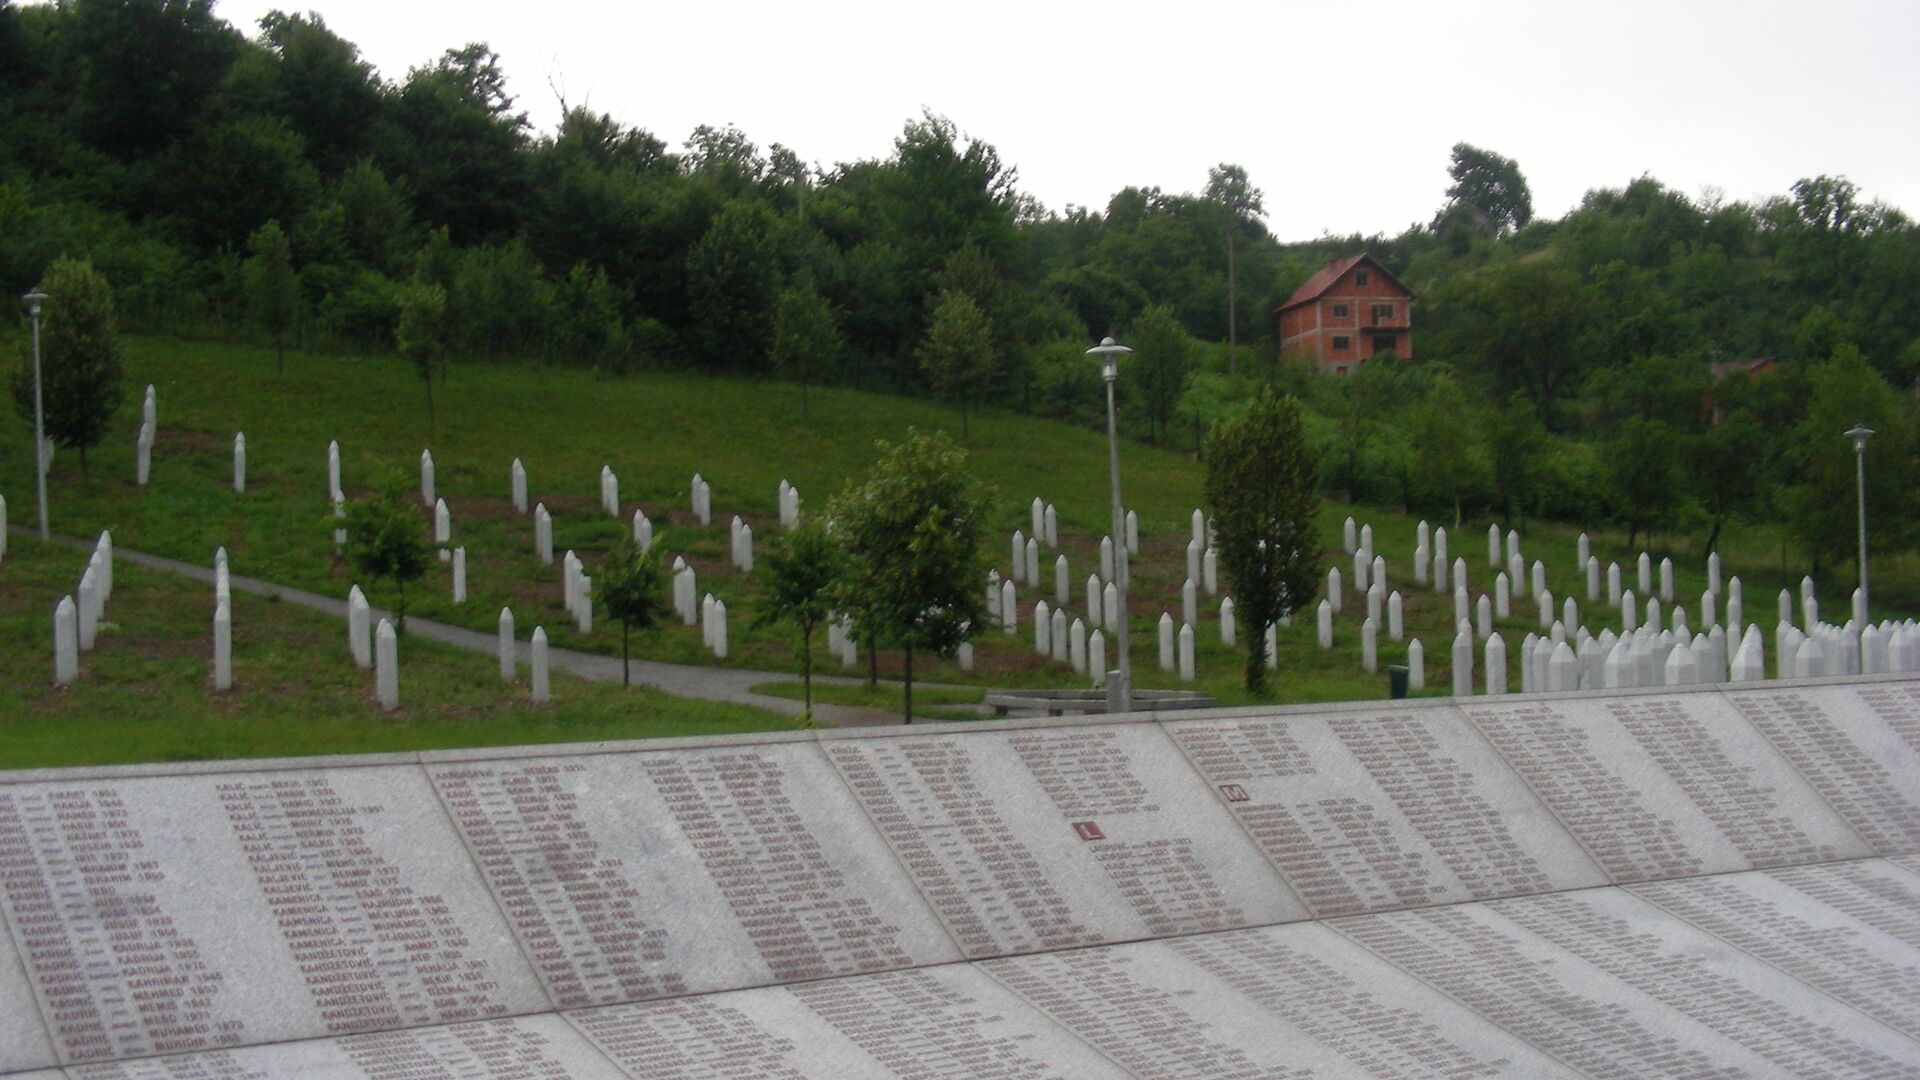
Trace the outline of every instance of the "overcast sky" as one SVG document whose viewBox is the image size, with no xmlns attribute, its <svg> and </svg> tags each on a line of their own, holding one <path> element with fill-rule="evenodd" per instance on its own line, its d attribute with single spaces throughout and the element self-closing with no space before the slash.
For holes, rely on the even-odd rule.
<svg viewBox="0 0 1920 1080">
<path fill-rule="evenodd" d="M 1449 148 L 1463 139 L 1517 159 L 1533 190 L 1536 215 L 1559 217 L 1593 187 L 1617 187 L 1646 173 L 1694 197 L 1710 185 L 1736 200 L 1781 193 L 1803 175 L 1846 174 L 1869 196 L 1920 215 L 1920 2 L 1855 0 L 1603 0 L 1574 5 L 1547 0 L 1371 0 L 1365 4 L 1215 1 L 920 4 L 905 0 L 679 2 L 308 0 L 390 80 L 466 41 L 486 41 L 502 56 L 512 91 L 542 131 L 559 115 L 556 92 L 679 145 L 697 124 L 735 124 L 763 148 L 776 141 L 821 164 L 884 156 L 906 120 L 929 108 L 996 147 L 1025 190 L 1050 207 L 1101 206 L 1127 184 L 1198 191 L 1215 162 L 1241 163 L 1264 193 L 1268 225 L 1283 241 L 1354 232 L 1392 232 L 1430 218 L 1443 199 Z M 303 9 L 301 0 L 220 0 L 217 13 L 251 35 L 269 8 Z"/>
</svg>

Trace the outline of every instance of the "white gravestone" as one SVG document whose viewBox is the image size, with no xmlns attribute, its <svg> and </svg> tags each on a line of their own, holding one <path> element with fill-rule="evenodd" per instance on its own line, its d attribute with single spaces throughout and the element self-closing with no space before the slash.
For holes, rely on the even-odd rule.
<svg viewBox="0 0 1920 1080">
<path fill-rule="evenodd" d="M 1086 616 L 1090 625 L 1105 626 L 1106 622 L 1103 612 L 1104 588 L 1097 574 L 1090 574 L 1085 583 L 1085 598 Z"/>
<path fill-rule="evenodd" d="M 1505 619 L 1511 617 L 1511 594 L 1508 574 L 1502 572 L 1496 575 L 1494 583 L 1494 612 L 1497 618 Z"/>
<path fill-rule="evenodd" d="M 1218 562 L 1216 549 L 1209 547 L 1202 554 L 1202 580 L 1204 588 L 1209 596 L 1217 596 L 1219 592 L 1218 581 Z"/>
<path fill-rule="evenodd" d="M 1658 568 L 1660 596 L 1663 602 L 1670 605 L 1674 600 L 1673 566 L 1671 558 L 1663 557 Z"/>
<path fill-rule="evenodd" d="M 1445 591 L 1448 586 L 1447 569 L 1449 563 L 1446 531 L 1444 527 L 1434 529 L 1432 548 L 1434 561 L 1434 587 L 1436 591 Z"/>
<path fill-rule="evenodd" d="M 1600 567 L 1597 558 L 1591 556 L 1584 562 L 1587 590 L 1587 601 L 1591 604 L 1598 604 L 1600 593 Z"/>
<path fill-rule="evenodd" d="M 77 610 L 72 596 L 64 596 L 56 607 L 53 618 L 54 640 L 54 685 L 62 687 L 70 686 L 77 676 L 79 647 Z"/>
<path fill-rule="evenodd" d="M 584 636 L 591 633 L 593 622 L 593 606 L 591 598 L 592 578 L 583 573 L 579 576 L 578 589 L 578 601 L 575 613 L 577 632 Z"/>
<path fill-rule="evenodd" d="M 1409 641 L 1407 647 L 1407 665 L 1409 672 L 1408 686 L 1410 691 L 1425 689 L 1424 656 L 1424 648 L 1417 636 Z"/>
<path fill-rule="evenodd" d="M 712 613 L 714 625 L 712 632 L 714 656 L 723 660 L 727 657 L 729 648 L 727 610 L 724 601 L 716 599 Z"/>
<path fill-rule="evenodd" d="M 1103 627 L 1111 632 L 1117 632 L 1119 625 L 1125 614 L 1121 609 L 1117 584 L 1110 582 L 1103 587 L 1101 611 Z"/>
<path fill-rule="evenodd" d="M 961 671 L 968 673 L 974 672 L 974 649 L 972 641 L 964 641 L 956 648 L 956 661 Z"/>
<path fill-rule="evenodd" d="M 1317 612 L 1317 639 L 1319 647 L 1323 649 L 1330 649 L 1333 645 L 1333 610 L 1329 602 L 1324 599 L 1318 603 Z"/>
<path fill-rule="evenodd" d="M 1521 678 L 1520 693 L 1529 694 L 1541 688 L 1536 686 L 1534 679 L 1534 670 L 1530 661 L 1537 638 L 1535 634 L 1528 632 L 1519 647 L 1518 655 Z"/>
<path fill-rule="evenodd" d="M 516 677 L 517 667 L 515 636 L 515 620 L 510 608 L 503 607 L 498 618 L 497 641 L 497 656 L 499 672 L 503 681 L 512 683 Z"/>
<path fill-rule="evenodd" d="M 1163 612 L 1158 624 L 1158 658 L 1160 669 L 1169 672 L 1175 670 L 1174 639 L 1174 625 L 1170 613 Z"/>
<path fill-rule="evenodd" d="M 337 501 L 342 496 L 340 455 L 339 446 L 337 440 L 329 442 L 327 453 L 327 471 L 328 497 L 330 501 Z"/>
<path fill-rule="evenodd" d="M 528 506 L 527 474 L 521 459 L 515 457 L 510 465 L 510 492 L 512 504 L 517 512 L 526 514 Z"/>
<path fill-rule="evenodd" d="M 534 526 L 536 555 L 543 565 L 553 565 L 553 533 L 551 516 L 542 503 L 535 506 L 534 515 Z"/>
<path fill-rule="evenodd" d="M 377 697 L 382 708 L 391 711 L 399 706 L 399 685 L 397 667 L 397 636 L 391 623 L 384 618 L 379 621 L 374 633 L 375 645 L 375 664 Z"/>
<path fill-rule="evenodd" d="M 1330 605 L 1332 611 L 1337 612 L 1342 608 L 1341 576 L 1338 567 L 1333 567 L 1328 570 L 1326 581 L 1326 603 Z"/>
<path fill-rule="evenodd" d="M 1190 625 L 1197 621 L 1197 585 L 1191 577 L 1183 582 L 1180 593 L 1181 599 L 1182 623 Z"/>
<path fill-rule="evenodd" d="M 1071 586 L 1069 565 L 1067 557 L 1063 554 L 1057 556 L 1054 569 L 1056 602 L 1063 607 L 1069 602 Z"/>
<path fill-rule="evenodd" d="M 1374 619 L 1368 618 L 1363 621 L 1361 628 L 1361 664 L 1363 671 L 1369 674 L 1378 673 L 1378 624 Z"/>
<path fill-rule="evenodd" d="M 1572 691 L 1578 689 L 1579 673 L 1579 661 L 1573 649 L 1564 641 L 1556 642 L 1549 661 L 1549 674 L 1547 690 L 1554 692 Z"/>
<path fill-rule="evenodd" d="M 431 507 L 436 503 L 435 486 L 435 466 L 430 450 L 423 450 L 420 459 L 420 489 L 423 506 Z"/>
<path fill-rule="evenodd" d="M 1030 536 L 1026 542 L 1024 565 L 1024 571 L 1027 583 L 1036 588 L 1041 588 L 1039 565 L 1039 546 L 1037 541 Z"/>
<path fill-rule="evenodd" d="M 1036 603 L 1034 610 L 1034 636 L 1033 641 L 1034 651 L 1043 658 L 1051 656 L 1051 637 L 1052 625 L 1050 607 L 1044 599 Z"/>
<path fill-rule="evenodd" d="M 1616 608 L 1620 606 L 1623 593 L 1620 568 L 1618 562 L 1608 564 L 1607 573 L 1607 592 L 1609 605 Z"/>
<path fill-rule="evenodd" d="M 531 635 L 530 648 L 530 692 L 532 702 L 537 705 L 546 703 L 550 697 L 549 676 L 549 652 L 547 636 L 543 627 L 537 626 Z"/>
<path fill-rule="evenodd" d="M 348 632 L 350 653 L 356 665 L 363 670 L 371 669 L 373 662 L 371 608 L 364 594 L 357 584 L 351 587 L 348 597 Z"/>
<path fill-rule="evenodd" d="M 1569 596 L 1563 599 L 1561 610 L 1561 620 L 1566 627 L 1576 627 L 1580 624 L 1578 618 L 1579 612 L 1578 605 L 1573 597 Z"/>
<path fill-rule="evenodd" d="M 1195 679 L 1195 640 L 1192 625 L 1181 625 L 1178 636 L 1178 652 L 1179 676 L 1182 681 L 1191 682 Z"/>
<path fill-rule="evenodd" d="M 1029 521 L 1031 533 L 1038 538 L 1044 536 L 1045 528 L 1045 502 L 1037 496 L 1032 499 L 1030 506 L 1030 516 Z"/>
<path fill-rule="evenodd" d="M 1084 675 L 1087 671 L 1087 645 L 1086 624 L 1076 617 L 1068 628 L 1068 655 L 1070 664 L 1075 672 Z"/>
<path fill-rule="evenodd" d="M 1026 541 L 1025 534 L 1019 530 L 1015 530 L 1010 540 L 1011 580 L 1018 582 L 1028 584 L 1025 575 L 1025 559 Z"/>
<path fill-rule="evenodd" d="M 1471 612 L 1471 604 L 1469 595 L 1464 585 L 1455 586 L 1453 600 L 1453 622 L 1457 625 L 1469 623 Z"/>
<path fill-rule="evenodd" d="M 152 449 L 155 437 L 153 427 L 150 423 L 142 425 L 136 440 L 136 478 L 138 486 L 146 486 L 150 478 Z"/>
<path fill-rule="evenodd" d="M 1496 523 L 1488 526 L 1487 548 L 1488 552 L 1488 567 L 1494 569 L 1499 569 L 1502 561 L 1501 548 L 1501 531 Z"/>
<path fill-rule="evenodd" d="M 1047 504 L 1044 510 L 1044 535 L 1047 546 L 1055 549 L 1059 548 L 1057 518 L 1057 512 L 1052 504 Z"/>
<path fill-rule="evenodd" d="M 246 445 L 244 433 L 236 433 L 233 446 L 233 488 L 236 494 L 244 494 L 246 485 Z"/>
<path fill-rule="evenodd" d="M 1191 513 L 1191 539 L 1198 542 L 1204 547 L 1207 541 L 1207 532 L 1206 519 L 1203 511 L 1197 508 Z"/>
<path fill-rule="evenodd" d="M 1114 542 L 1110 536 L 1103 536 L 1100 545 L 1100 575 L 1104 580 L 1111 581 L 1115 580 L 1115 561 Z"/>
<path fill-rule="evenodd" d="M 1383 622 L 1384 592 L 1378 582 L 1367 586 L 1366 597 L 1366 617 L 1371 618 L 1377 623 Z"/>
<path fill-rule="evenodd" d="M 645 514 L 643 510 L 636 509 L 633 514 L 631 527 L 633 542 L 641 552 L 650 552 L 653 542 L 653 529 L 651 521 Z"/>
<path fill-rule="evenodd" d="M 1364 591 L 1368 585 L 1371 567 L 1371 556 L 1364 548 L 1353 553 L 1351 564 L 1352 574 L 1352 587 L 1357 591 Z"/>
<path fill-rule="evenodd" d="M 1403 601 L 1400 593 L 1396 590 L 1389 593 L 1386 602 L 1386 607 L 1388 634 L 1390 639 L 1397 642 L 1402 640 L 1404 627 L 1403 612 Z"/>
<path fill-rule="evenodd" d="M 216 606 L 213 622 L 213 679 L 215 691 L 224 692 L 230 690 L 232 686 L 231 640 L 231 619 L 230 608 L 227 602 L 222 601 Z"/>
<path fill-rule="evenodd" d="M 1052 625 L 1049 641 L 1051 659 L 1065 663 L 1069 658 L 1069 624 L 1064 610 L 1056 609 L 1051 614 Z"/>
<path fill-rule="evenodd" d="M 1138 518 L 1136 512 L 1129 510 L 1125 518 L 1125 549 L 1132 554 L 1137 555 L 1139 551 L 1139 539 Z"/>
<path fill-rule="evenodd" d="M 465 547 L 461 546 L 454 549 L 452 553 L 451 564 L 452 588 L 452 603 L 457 604 L 464 603 L 467 597 L 466 558 Z"/>
<path fill-rule="evenodd" d="M 1536 594 L 1536 601 L 1540 626 L 1544 629 L 1551 626 L 1555 613 L 1555 606 L 1551 592 L 1543 590 Z"/>
<path fill-rule="evenodd" d="M 1106 650 L 1104 633 L 1100 630 L 1095 630 L 1088 636 L 1088 666 L 1095 688 L 1104 687 L 1106 678 Z"/>
<path fill-rule="evenodd" d="M 1186 568 L 1186 577 L 1197 581 L 1201 575 L 1201 556 L 1203 548 L 1200 542 L 1196 540 L 1190 540 L 1185 548 Z"/>
<path fill-rule="evenodd" d="M 1354 517 L 1348 516 L 1344 520 L 1342 528 L 1343 548 L 1346 553 L 1351 554 L 1358 550 L 1357 527 Z"/>
<path fill-rule="evenodd" d="M 445 546 L 450 540 L 450 513 L 443 499 L 434 502 L 434 540 L 437 545 L 442 545 L 438 552 L 439 561 L 446 562 L 450 560 L 450 552 Z"/>
<path fill-rule="evenodd" d="M 1000 606 L 1003 622 L 1003 630 L 1007 633 L 1016 633 L 1018 628 L 1017 601 L 1015 585 L 1012 579 L 1003 579 L 1001 583 L 1001 595 Z"/>
<path fill-rule="evenodd" d="M 156 425 L 157 418 L 155 385 L 149 384 L 145 390 L 142 409 L 142 423 L 148 426 Z"/>
<path fill-rule="evenodd" d="M 1267 667 L 1271 670 L 1278 670 L 1278 643 L 1276 626 L 1270 624 L 1265 630 L 1265 640 L 1267 659 Z"/>
<path fill-rule="evenodd" d="M 1377 555 L 1372 559 L 1371 576 L 1371 582 L 1379 585 L 1384 589 L 1388 588 L 1386 561 L 1383 556 Z"/>
<path fill-rule="evenodd" d="M 99 576 L 91 565 L 82 575 L 77 591 L 77 641 L 81 651 L 91 651 L 94 647 L 100 610 L 100 589 Z"/>
<path fill-rule="evenodd" d="M 1464 698 L 1472 695 L 1473 674 L 1473 640 L 1468 632 L 1462 631 L 1457 633 L 1453 641 L 1451 651 L 1452 673 L 1452 693 L 1455 698 Z"/>
<path fill-rule="evenodd" d="M 1477 637 L 1483 641 L 1491 640 L 1492 632 L 1493 612 L 1490 598 L 1485 594 L 1481 594 L 1475 603 L 1475 625 Z"/>
<path fill-rule="evenodd" d="M 1587 533 L 1583 532 L 1577 537 L 1576 554 L 1576 565 L 1583 567 L 1587 564 L 1591 555 L 1591 547 L 1589 538 Z"/>
<path fill-rule="evenodd" d="M 1537 560 L 1532 563 L 1531 574 L 1531 591 L 1536 595 L 1547 590 L 1546 577 L 1546 572 L 1543 562 Z"/>
<path fill-rule="evenodd" d="M 1506 650 L 1503 638 L 1496 633 L 1487 638 L 1484 651 L 1485 674 L 1484 672 L 1485 692 L 1489 696 L 1506 694 L 1507 690 L 1507 665 Z"/>
<path fill-rule="evenodd" d="M 1413 556 L 1413 564 L 1414 580 L 1416 584 L 1426 584 L 1429 579 L 1429 559 L 1428 548 L 1424 543 L 1416 546 Z"/>
<path fill-rule="evenodd" d="M 751 573 L 754 568 L 754 537 L 751 523 L 743 523 L 740 536 L 739 545 L 740 549 L 738 567 L 744 573 Z"/>
<path fill-rule="evenodd" d="M 1236 646 L 1235 606 L 1232 597 L 1226 597 L 1221 600 L 1219 611 L 1219 628 L 1222 644 L 1230 648 Z"/>
</svg>

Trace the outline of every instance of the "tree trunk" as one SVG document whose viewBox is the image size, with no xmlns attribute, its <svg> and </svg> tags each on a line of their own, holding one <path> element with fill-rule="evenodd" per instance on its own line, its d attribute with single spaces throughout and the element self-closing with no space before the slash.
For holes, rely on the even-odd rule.
<svg viewBox="0 0 1920 1080">
<path fill-rule="evenodd" d="M 1700 557 L 1703 561 L 1711 555 L 1717 546 L 1717 541 L 1721 531 L 1724 518 L 1723 512 L 1716 512 L 1713 517 L 1711 529 Z"/>
<path fill-rule="evenodd" d="M 904 723 L 911 724 L 912 720 L 912 668 L 913 652 L 912 647 L 909 643 L 904 650 L 904 706 L 903 711 Z"/>
<path fill-rule="evenodd" d="M 623 687 L 630 687 L 629 640 L 630 624 L 623 621 L 622 646 Z"/>
<path fill-rule="evenodd" d="M 1251 694 L 1264 695 L 1266 688 L 1266 668 L 1267 650 L 1265 630 L 1263 628 L 1251 634 L 1248 643 L 1248 656 L 1245 677 L 1245 687 Z"/>
</svg>

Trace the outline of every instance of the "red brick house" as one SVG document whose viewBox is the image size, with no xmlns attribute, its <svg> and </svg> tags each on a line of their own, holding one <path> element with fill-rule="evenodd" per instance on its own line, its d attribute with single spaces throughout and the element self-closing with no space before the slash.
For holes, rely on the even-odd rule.
<svg viewBox="0 0 1920 1080">
<path fill-rule="evenodd" d="M 1367 254 L 1329 263 L 1275 310 L 1282 356 L 1310 359 L 1325 374 L 1344 375 L 1357 364 L 1380 353 L 1389 353 L 1401 360 L 1412 359 L 1410 308 L 1415 295 L 1398 279 Z"/>
</svg>

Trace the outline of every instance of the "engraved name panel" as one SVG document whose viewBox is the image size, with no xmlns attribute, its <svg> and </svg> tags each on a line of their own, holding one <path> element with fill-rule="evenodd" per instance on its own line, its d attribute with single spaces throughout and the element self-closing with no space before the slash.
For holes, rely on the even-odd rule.
<svg viewBox="0 0 1920 1080">
<path fill-rule="evenodd" d="M 0 901 L 21 938 L 28 975 L 64 1060 L 85 1062 L 494 1016 L 543 1007 L 537 984 L 418 769 L 394 767 L 174 776 L 0 787 L 0 855 L 10 868 L 0 883 Z"/>
<path fill-rule="evenodd" d="M 1138 1075 L 1160 1077 L 1366 1076 L 1378 1080 L 1412 1080 L 1416 1078 L 1571 1077 L 1567 1070 L 1318 924 L 1289 925 L 1051 955 L 990 961 L 980 965 L 1058 1022 Z"/>
<path fill-rule="evenodd" d="M 265 1080 L 293 1076 L 318 1076 L 343 1080 L 620 1080 L 624 1075 L 558 1016 L 533 1016 L 238 1049 L 72 1068 L 73 1080 Z"/>
<path fill-rule="evenodd" d="M 1872 852 L 1737 712 L 1717 694 L 1688 694 L 1461 705 L 1471 720 L 1615 881 L 1662 879 L 1863 856 Z"/>
<path fill-rule="evenodd" d="M 1359 917 L 1332 924 L 1339 932 L 1446 993 L 1497 1025 L 1599 1080 L 1645 1080 L 1656 1077 L 1723 1078 L 1782 1075 L 1860 1078 L 1906 1076 L 1919 1046 L 1619 889 L 1600 890 Z"/>
<path fill-rule="evenodd" d="M 1167 730 L 1220 798 L 1319 917 L 1534 893 L 1606 883 L 1601 871 L 1460 714 L 1450 709 L 1425 709 L 1403 713 L 1350 712 L 1328 717 L 1169 723 Z"/>
<path fill-rule="evenodd" d="M 1108 725 L 955 735 L 843 738 L 822 745 L 969 958 L 1230 928 L 1303 918 L 1305 911 L 1212 798 L 1162 733 L 1151 725 Z"/>
<path fill-rule="evenodd" d="M 1725 696 L 1859 833 L 1882 855 L 1920 850 L 1920 704 L 1911 685 L 1877 684 L 1861 687 L 1831 686 L 1729 690 Z"/>
<path fill-rule="evenodd" d="M 11 932 L 4 914 L 0 912 L 0 1073 L 4 1073 L 53 1065 L 56 1061 L 24 970 L 16 953 Z M 29 864 L 11 865 L 0 855 L 0 879 L 13 872 L 27 869 Z"/>
<path fill-rule="evenodd" d="M 952 946 L 830 768 L 811 744 L 776 744 L 718 749 L 496 760 L 432 766 L 430 774 L 557 1006 L 570 1008 L 902 967 L 957 958 Z"/>
<path fill-rule="evenodd" d="M 958 965 L 575 1012 L 568 1017 L 610 1057 L 633 1075 L 668 1080 L 893 1080 L 1124 1080 L 1125 1074 L 1065 1034 L 979 971 Z"/>
<path fill-rule="evenodd" d="M 1694 926 L 1909 1035 L 1920 1036 L 1920 879 L 1876 859 L 1844 862 L 1631 886 L 1630 891 Z"/>
</svg>

